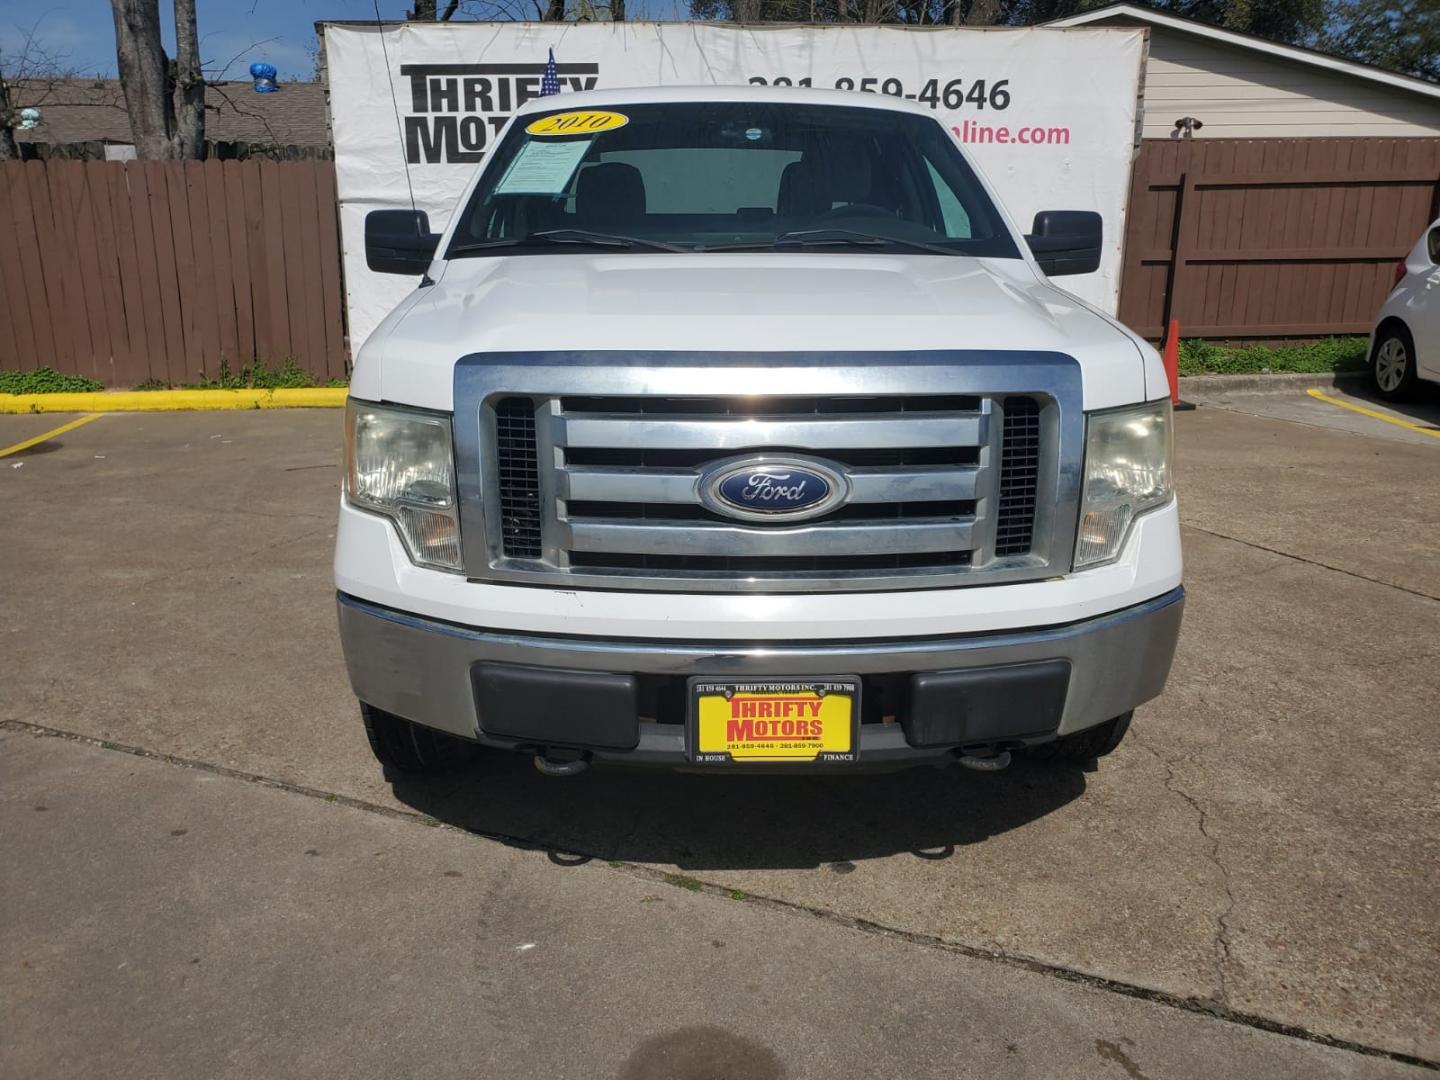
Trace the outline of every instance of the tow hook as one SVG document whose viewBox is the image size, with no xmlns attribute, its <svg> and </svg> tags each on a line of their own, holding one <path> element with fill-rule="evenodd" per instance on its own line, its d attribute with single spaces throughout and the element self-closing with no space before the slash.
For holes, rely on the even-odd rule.
<svg viewBox="0 0 1440 1080">
<path fill-rule="evenodd" d="M 544 753 L 534 755 L 533 761 L 534 766 L 542 775 L 554 777 L 566 777 L 578 775 L 588 767 L 589 761 L 584 757 L 561 757 Z"/>
<path fill-rule="evenodd" d="M 983 772 L 998 772 L 1008 767 L 1012 759 L 1010 752 L 1005 750 L 987 752 L 961 753 L 958 758 L 959 763 L 963 766 L 970 769 Z"/>
</svg>

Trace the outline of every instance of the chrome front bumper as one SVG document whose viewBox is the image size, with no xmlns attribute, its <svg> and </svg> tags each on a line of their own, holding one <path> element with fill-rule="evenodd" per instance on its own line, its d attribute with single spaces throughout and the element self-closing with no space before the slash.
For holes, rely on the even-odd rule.
<svg viewBox="0 0 1440 1080">
<path fill-rule="evenodd" d="M 570 672 L 625 674 L 683 679 L 691 676 L 748 677 L 838 675 L 881 676 L 985 669 L 1057 660 L 1070 664 L 1070 677 L 1057 734 L 1066 734 L 1098 725 L 1157 696 L 1165 685 L 1177 643 L 1185 597 L 1179 587 L 1154 599 L 1090 620 L 1051 627 L 941 638 L 772 644 L 586 639 L 485 630 L 416 617 L 342 594 L 338 598 L 340 632 L 352 687 L 361 701 L 423 725 L 504 748 L 521 748 L 512 740 L 488 736 L 477 708 L 471 669 L 482 662 Z M 597 760 L 678 767 L 688 762 L 684 716 L 660 716 L 661 722 L 639 722 L 635 749 L 593 751 Z M 947 758 L 952 749 L 911 746 L 902 723 L 865 723 L 861 728 L 859 757 L 866 765 L 900 765 Z"/>
</svg>

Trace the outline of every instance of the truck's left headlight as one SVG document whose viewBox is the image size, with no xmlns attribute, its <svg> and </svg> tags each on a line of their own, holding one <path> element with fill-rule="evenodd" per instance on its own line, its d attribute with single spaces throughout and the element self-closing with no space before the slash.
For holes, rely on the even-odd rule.
<svg viewBox="0 0 1440 1080">
<path fill-rule="evenodd" d="M 351 399 L 347 404 L 345 423 L 346 472 L 345 496 L 352 505 L 386 516 L 394 522 L 413 563 L 447 571 L 463 571 L 450 420 L 447 415 L 378 405 Z"/>
<path fill-rule="evenodd" d="M 1088 414 L 1083 502 L 1073 568 L 1080 570 L 1113 561 L 1118 557 L 1134 520 L 1143 513 L 1168 503 L 1174 494 L 1170 464 L 1172 453 L 1172 403 L 1167 399 L 1138 406 Z"/>
</svg>

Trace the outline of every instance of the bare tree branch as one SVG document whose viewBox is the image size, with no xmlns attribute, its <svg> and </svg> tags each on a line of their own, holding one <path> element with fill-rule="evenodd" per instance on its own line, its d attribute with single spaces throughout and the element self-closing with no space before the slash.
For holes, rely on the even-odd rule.
<svg viewBox="0 0 1440 1080">
<path fill-rule="evenodd" d="M 76 73 L 67 67 L 69 52 L 47 50 L 37 36 L 43 21 L 43 15 L 24 34 L 18 48 L 0 57 L 0 160 L 19 158 L 19 144 L 14 133 L 20 124 L 20 111 L 26 108 L 38 108 L 50 101 L 57 87 L 65 85 Z M 112 97 L 109 101 L 88 102 L 84 104 L 117 104 L 118 100 Z"/>
<path fill-rule="evenodd" d="M 272 37 L 250 43 L 245 48 L 238 52 L 216 70 L 213 63 L 205 66 L 208 72 L 205 80 L 210 83 L 224 80 L 231 66 L 250 53 L 262 47 L 279 41 L 280 37 Z"/>
<path fill-rule="evenodd" d="M 217 83 L 212 83 L 208 86 L 237 115 L 258 121 L 263 128 L 270 143 L 277 146 L 284 145 L 284 142 L 271 127 L 268 116 L 261 112 L 249 110 L 240 105 L 230 95 L 225 87 Z M 212 107 L 217 113 L 223 111 L 223 107 Z"/>
</svg>

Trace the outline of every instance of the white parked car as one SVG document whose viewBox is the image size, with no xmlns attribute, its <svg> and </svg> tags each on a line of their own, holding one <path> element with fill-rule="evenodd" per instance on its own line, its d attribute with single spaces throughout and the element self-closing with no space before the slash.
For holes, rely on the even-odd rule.
<svg viewBox="0 0 1440 1080">
<path fill-rule="evenodd" d="M 1381 310 L 1372 336 L 1370 354 L 1371 372 L 1377 392 L 1387 400 L 1403 400 L 1411 395 L 1419 381 L 1440 381 L 1440 220 L 1425 231 L 1406 258 L 1396 265 L 1394 287 Z"/>
<path fill-rule="evenodd" d="M 1171 408 L 1162 361 L 1142 339 L 1047 280 L 1098 268 L 1103 230 L 1093 211 L 1043 211 L 1025 236 L 944 126 L 926 109 L 887 97 L 784 88 L 619 89 L 530 101 L 508 125 L 439 236 L 415 210 L 373 211 L 366 220 L 369 267 L 420 281 L 358 354 L 346 421 L 346 476 L 334 557 L 340 627 L 350 677 L 374 752 L 389 767 L 422 771 L 478 745 L 531 755 L 542 773 L 574 774 L 593 761 L 696 770 L 851 770 L 952 763 L 995 770 L 1018 751 L 1085 761 L 1115 749 L 1137 706 L 1162 692 L 1175 650 L 1183 605 L 1181 544 L 1171 474 Z"/>
</svg>

